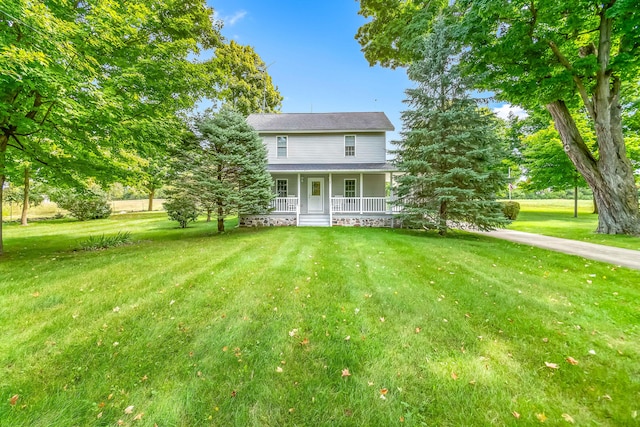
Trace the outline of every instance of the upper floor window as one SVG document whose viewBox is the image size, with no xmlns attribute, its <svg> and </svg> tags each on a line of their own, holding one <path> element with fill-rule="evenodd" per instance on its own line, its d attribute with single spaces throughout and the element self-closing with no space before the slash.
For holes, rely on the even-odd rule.
<svg viewBox="0 0 640 427">
<path fill-rule="evenodd" d="M 356 197 L 356 180 L 354 179 L 345 179 L 344 182 L 344 196 L 347 197 Z"/>
<path fill-rule="evenodd" d="M 287 197 L 288 193 L 288 180 L 286 179 L 277 179 L 276 182 L 276 187 L 277 197 Z"/>
<path fill-rule="evenodd" d="M 345 157 L 355 156 L 355 149 L 356 139 L 355 135 L 346 135 L 345 138 L 345 144 L 344 142 L 345 150 Z"/>
<path fill-rule="evenodd" d="M 288 137 L 286 136 L 278 136 L 276 137 L 277 141 L 277 157 L 287 157 L 287 143 Z"/>
</svg>

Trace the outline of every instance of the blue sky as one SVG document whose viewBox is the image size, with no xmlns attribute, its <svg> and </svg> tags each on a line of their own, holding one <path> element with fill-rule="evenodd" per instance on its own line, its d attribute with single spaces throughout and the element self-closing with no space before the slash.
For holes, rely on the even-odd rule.
<svg viewBox="0 0 640 427">
<path fill-rule="evenodd" d="M 399 132 L 402 128 L 400 114 L 406 107 L 402 102 L 405 97 L 404 91 L 412 85 L 404 69 L 391 70 L 377 66 L 370 67 L 354 37 L 359 27 L 367 21 L 358 14 L 359 2 L 352 0 L 327 0 L 323 1 L 281 0 L 276 2 L 261 0 L 208 0 L 208 4 L 214 8 L 217 18 L 224 22 L 222 33 L 226 39 L 252 46 L 269 67 L 268 71 L 283 97 L 282 113 L 378 111 L 385 112 L 397 130 L 388 134 L 388 141 L 399 139 Z"/>
</svg>

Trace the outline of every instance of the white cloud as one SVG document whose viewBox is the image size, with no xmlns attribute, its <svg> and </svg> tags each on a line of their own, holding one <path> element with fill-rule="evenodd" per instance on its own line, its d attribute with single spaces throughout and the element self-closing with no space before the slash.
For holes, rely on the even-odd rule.
<svg viewBox="0 0 640 427">
<path fill-rule="evenodd" d="M 241 20 L 247 15 L 247 11 L 241 10 L 236 12 L 230 16 L 223 16 L 215 9 L 213 16 L 214 21 L 221 21 L 227 26 L 232 26 Z"/>
<path fill-rule="evenodd" d="M 235 13 L 235 14 L 230 17 L 228 17 L 224 18 L 225 23 L 226 23 L 230 26 L 231 26 L 235 25 L 238 21 L 242 20 L 247 14 L 247 12 L 242 10 Z"/>
<path fill-rule="evenodd" d="M 505 104 L 501 106 L 493 108 L 493 112 L 499 117 L 503 119 L 507 119 L 510 113 L 520 118 L 525 118 L 529 115 L 522 108 L 517 106 L 513 106 L 509 104 Z"/>
</svg>

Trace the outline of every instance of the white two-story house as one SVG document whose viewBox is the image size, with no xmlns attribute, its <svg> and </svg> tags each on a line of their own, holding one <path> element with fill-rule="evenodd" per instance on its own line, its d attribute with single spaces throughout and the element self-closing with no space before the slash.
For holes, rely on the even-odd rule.
<svg viewBox="0 0 640 427">
<path fill-rule="evenodd" d="M 351 113 L 252 114 L 246 120 L 259 134 L 268 150 L 268 169 L 274 180 L 272 210 L 268 215 L 241 215 L 240 226 L 306 225 L 323 226 L 361 226 L 392 227 L 396 225 L 391 204 L 394 167 L 386 161 L 386 132 L 395 129 L 383 112 L 359 112 Z"/>
</svg>

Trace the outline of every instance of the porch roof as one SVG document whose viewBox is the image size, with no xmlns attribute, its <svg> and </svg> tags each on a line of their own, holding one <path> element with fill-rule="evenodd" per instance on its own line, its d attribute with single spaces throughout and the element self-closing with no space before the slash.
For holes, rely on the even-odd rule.
<svg viewBox="0 0 640 427">
<path fill-rule="evenodd" d="M 313 164 L 272 164 L 268 165 L 268 172 L 292 172 L 296 173 L 307 172 L 393 172 L 398 170 L 392 163 L 386 162 L 384 163 L 335 163 Z"/>
</svg>

